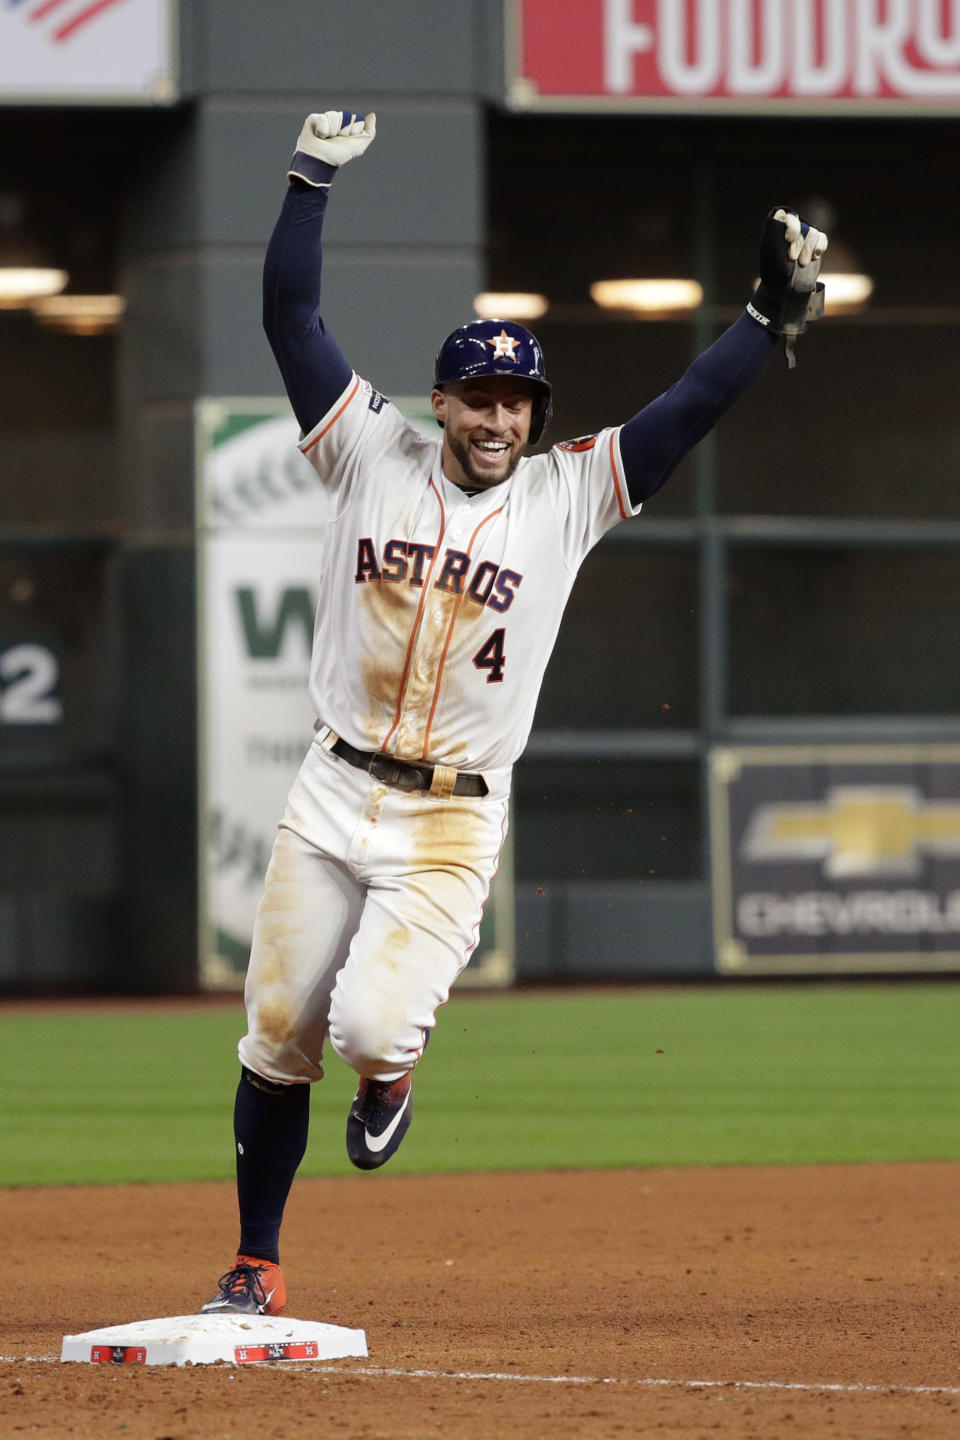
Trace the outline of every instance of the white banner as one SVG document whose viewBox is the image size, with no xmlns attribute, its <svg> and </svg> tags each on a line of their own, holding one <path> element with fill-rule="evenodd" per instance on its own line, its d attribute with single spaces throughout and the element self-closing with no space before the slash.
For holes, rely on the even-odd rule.
<svg viewBox="0 0 960 1440">
<path fill-rule="evenodd" d="M 312 740 L 314 717 L 306 694 L 322 547 L 316 524 L 318 476 L 297 449 L 298 427 L 285 402 L 270 400 L 206 400 L 197 405 L 199 541 L 198 545 L 200 745 L 200 981 L 208 989 L 233 989 L 242 985 L 259 897 L 277 825 L 291 783 Z M 479 949 L 459 984 L 505 984 L 513 980 L 513 881 L 510 854 L 505 852 L 484 918 Z M 436 428 L 430 410 L 418 401 L 399 401 L 405 413 Z"/>
<path fill-rule="evenodd" d="M 175 14 L 173 0 L 0 0 L 0 103 L 168 103 L 176 99 Z"/>
</svg>

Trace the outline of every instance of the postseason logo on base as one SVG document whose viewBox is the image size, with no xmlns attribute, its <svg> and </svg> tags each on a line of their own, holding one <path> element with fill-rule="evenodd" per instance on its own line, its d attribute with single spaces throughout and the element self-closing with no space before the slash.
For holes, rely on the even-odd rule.
<svg viewBox="0 0 960 1440">
<path fill-rule="evenodd" d="M 271 1360 L 298 1360 L 318 1358 L 318 1347 L 316 1342 L 272 1343 L 254 1345 L 236 1346 L 234 1354 L 237 1363 L 252 1363 Z"/>
<path fill-rule="evenodd" d="M 120 1364 L 127 1363 L 146 1364 L 146 1348 L 138 1346 L 124 1346 L 94 1345 L 91 1349 L 90 1359 L 91 1363 L 107 1363 Z"/>
</svg>

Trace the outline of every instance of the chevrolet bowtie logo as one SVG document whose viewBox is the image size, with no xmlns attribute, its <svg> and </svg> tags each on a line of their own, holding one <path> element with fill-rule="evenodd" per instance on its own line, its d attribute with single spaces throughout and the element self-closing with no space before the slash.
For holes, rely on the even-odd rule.
<svg viewBox="0 0 960 1440">
<path fill-rule="evenodd" d="M 928 801 L 916 787 L 874 787 L 840 786 L 829 789 L 825 803 L 772 804 L 760 806 L 751 818 L 741 846 L 742 857 L 755 861 L 821 860 L 826 876 L 837 878 L 860 876 L 913 876 L 919 873 L 924 857 L 960 857 L 960 801 Z"/>
</svg>

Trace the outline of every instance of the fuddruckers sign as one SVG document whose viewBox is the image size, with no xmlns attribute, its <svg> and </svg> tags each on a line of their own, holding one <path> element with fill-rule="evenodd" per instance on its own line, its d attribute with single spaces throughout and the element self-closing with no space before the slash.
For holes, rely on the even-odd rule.
<svg viewBox="0 0 960 1440">
<path fill-rule="evenodd" d="M 960 109 L 960 0 L 507 0 L 508 95 L 515 109 L 638 109 L 689 112 L 699 110 L 734 113 L 758 109 L 825 113 L 922 113 Z"/>
</svg>

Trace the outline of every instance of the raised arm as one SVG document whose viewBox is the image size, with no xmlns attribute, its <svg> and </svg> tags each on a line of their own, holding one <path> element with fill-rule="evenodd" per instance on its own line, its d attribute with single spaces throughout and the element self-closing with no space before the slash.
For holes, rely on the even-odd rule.
<svg viewBox="0 0 960 1440">
<path fill-rule="evenodd" d="M 350 382 L 351 369 L 335 340 L 327 331 L 319 313 L 321 286 L 323 221 L 331 184 L 339 167 L 364 151 L 375 136 L 375 115 L 356 116 L 349 112 L 331 111 L 306 117 L 288 173 L 289 188 L 267 249 L 263 275 L 263 324 L 292 406 L 304 434 L 308 434 Z"/>
<path fill-rule="evenodd" d="M 677 384 L 641 410 L 621 429 L 620 446 L 629 496 L 636 506 L 660 489 L 684 457 L 766 368 L 783 336 L 789 365 L 794 365 L 793 342 L 811 320 L 819 317 L 823 308 L 823 285 L 818 282 L 820 259 L 827 247 L 827 235 L 803 223 L 795 213 L 780 208 L 769 213 L 760 241 L 760 284 L 742 316 L 694 361 Z"/>
</svg>

